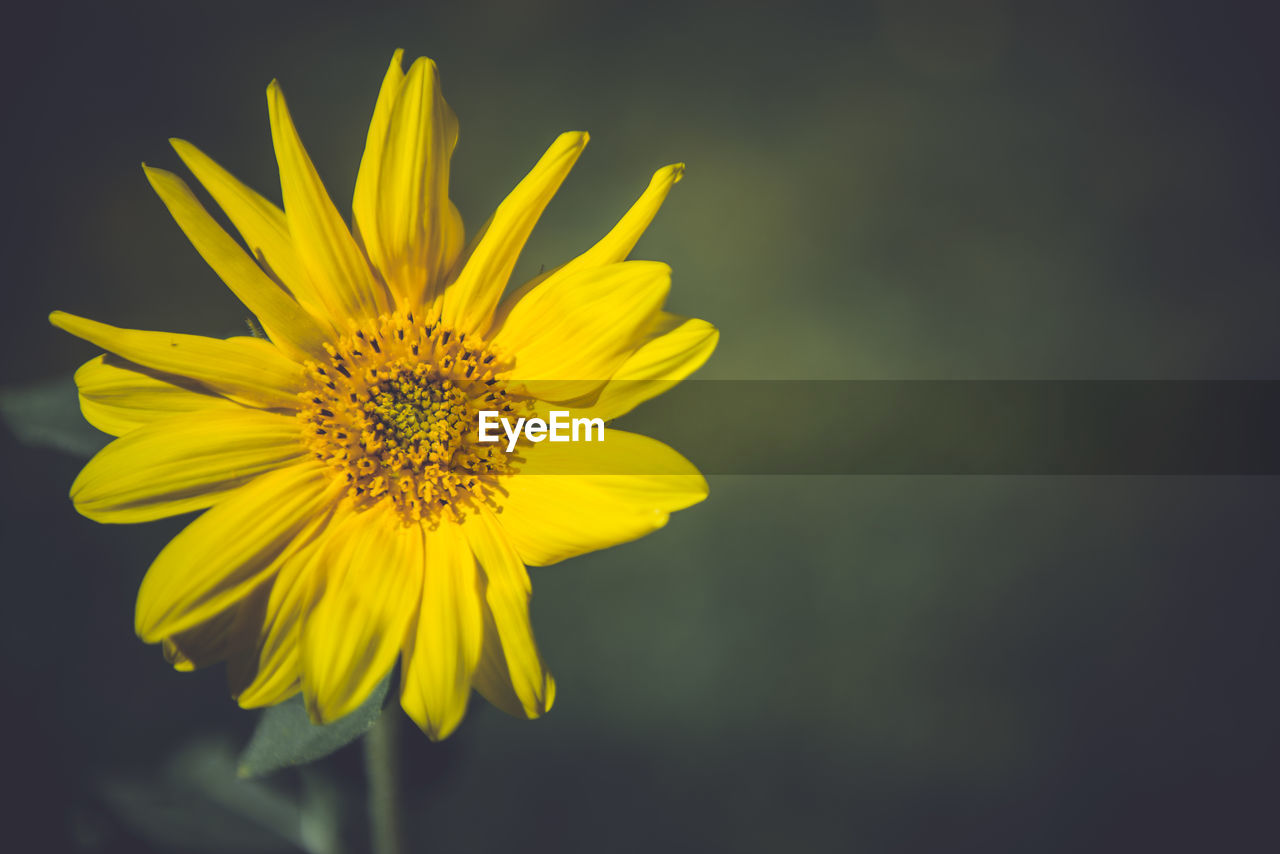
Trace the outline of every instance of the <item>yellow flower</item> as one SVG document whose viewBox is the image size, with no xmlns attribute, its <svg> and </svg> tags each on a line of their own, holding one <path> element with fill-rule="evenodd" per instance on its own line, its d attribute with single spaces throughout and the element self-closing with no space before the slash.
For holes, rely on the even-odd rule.
<svg viewBox="0 0 1280 854">
<path fill-rule="evenodd" d="M 301 691 L 314 721 L 329 722 L 355 709 L 400 658 L 402 707 L 432 739 L 448 736 L 465 714 L 471 687 L 509 713 L 534 718 L 550 708 L 556 691 L 532 638 L 527 565 L 543 565 L 643 536 L 707 494 L 705 480 L 682 456 L 654 439 L 611 429 L 595 444 L 481 444 L 475 430 L 480 409 L 525 415 L 558 407 L 608 420 L 626 412 L 667 385 L 688 375 L 708 358 L 718 336 L 711 324 L 663 312 L 670 270 L 660 263 L 625 260 L 684 167 L 663 167 L 619 223 L 586 252 L 501 299 L 516 259 L 536 221 L 587 143 L 586 133 L 563 133 L 464 249 L 463 225 L 448 195 L 449 162 L 458 134 L 456 118 L 442 97 L 435 63 L 419 58 L 405 74 L 398 50 L 382 83 L 358 172 L 350 231 L 322 185 L 274 81 L 266 93 L 285 209 L 262 198 L 189 143 L 174 139 L 174 149 L 239 232 L 249 253 L 217 224 L 178 176 L 144 166 L 147 177 L 195 248 L 259 321 L 267 337 L 215 338 L 117 328 L 61 312 L 51 314 L 53 324 L 108 351 L 76 374 L 85 419 L 117 438 L 87 464 L 70 490 L 78 511 L 99 522 L 135 523 L 204 509 L 156 558 L 140 587 L 135 630 L 182 671 L 225 659 L 233 696 L 246 708 L 273 705 Z"/>
</svg>

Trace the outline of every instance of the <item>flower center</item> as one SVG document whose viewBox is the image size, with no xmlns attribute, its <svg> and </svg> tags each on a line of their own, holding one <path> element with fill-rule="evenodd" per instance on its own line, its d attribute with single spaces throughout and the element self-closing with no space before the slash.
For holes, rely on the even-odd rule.
<svg viewBox="0 0 1280 854">
<path fill-rule="evenodd" d="M 440 325 L 417 322 L 411 313 L 383 315 L 367 329 L 355 329 L 335 346 L 325 345 L 331 357 L 327 363 L 306 363 L 309 389 L 300 396 L 304 440 L 313 453 L 348 483 L 349 494 L 359 507 L 392 501 L 406 524 L 421 520 L 434 524 L 445 516 L 458 520 L 481 503 L 497 507 L 497 476 L 514 473 L 514 459 L 504 453 L 499 444 L 477 443 L 478 410 L 511 412 L 532 407 L 528 401 L 510 395 L 494 374 L 509 367 L 484 344 Z"/>
</svg>

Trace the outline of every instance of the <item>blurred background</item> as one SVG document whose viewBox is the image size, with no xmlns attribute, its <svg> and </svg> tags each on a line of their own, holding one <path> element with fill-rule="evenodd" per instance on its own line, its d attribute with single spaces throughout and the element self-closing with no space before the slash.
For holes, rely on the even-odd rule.
<svg viewBox="0 0 1280 854">
<path fill-rule="evenodd" d="M 5 114 L 4 309 L 0 388 L 65 378 L 96 351 L 47 325 L 55 307 L 119 325 L 217 335 L 242 334 L 245 313 L 188 244 L 144 181 L 139 161 L 183 172 L 166 138 L 189 138 L 252 186 L 279 198 L 263 89 L 278 77 L 321 175 L 346 212 L 374 98 L 394 47 L 435 58 L 461 126 L 452 193 L 471 232 L 561 130 L 588 129 L 593 142 L 536 230 L 515 279 L 570 258 L 609 228 L 661 164 L 684 160 L 690 169 L 635 253 L 675 267 L 671 310 L 713 320 L 723 337 L 703 379 L 1276 379 L 1280 192 L 1273 28 L 1262 4 L 940 2 L 624 4 L 573 2 L 438 4 L 364 11 L 306 3 L 28 5 L 0 34 Z M 439 746 L 406 730 L 403 747 L 409 833 L 426 851 L 1273 850 L 1277 840 L 1277 480 L 1260 477 L 720 476 L 709 499 L 641 542 L 534 571 L 534 627 L 560 687 L 554 711 L 540 722 L 516 722 L 477 699 L 459 732 Z M 220 669 L 178 674 L 132 634 L 133 597 L 147 564 L 184 521 L 101 527 L 75 514 L 65 494 L 83 460 L 19 443 L 4 427 L 2 658 L 11 850 L 134 851 L 299 850 L 254 832 L 217 761 L 245 743 L 257 718 L 229 701 Z M 358 748 L 347 748 L 306 773 L 282 772 L 263 791 L 345 805 L 341 831 L 359 851 L 362 771 Z M 732 411 L 706 430 L 734 431 Z"/>
</svg>

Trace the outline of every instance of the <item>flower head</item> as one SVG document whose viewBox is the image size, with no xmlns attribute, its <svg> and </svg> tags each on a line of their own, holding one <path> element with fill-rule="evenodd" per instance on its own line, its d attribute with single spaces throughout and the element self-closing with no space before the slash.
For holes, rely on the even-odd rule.
<svg viewBox="0 0 1280 854">
<path fill-rule="evenodd" d="M 419 58 L 405 74 L 397 51 L 380 89 L 356 183 L 351 229 L 339 215 L 301 143 L 278 84 L 267 89 L 271 127 L 280 172 L 283 210 L 250 189 L 188 142 L 173 140 L 175 151 L 233 223 L 249 252 L 218 225 L 179 177 L 144 165 L 148 179 L 192 244 L 259 321 L 266 336 L 223 339 L 118 328 L 57 311 L 51 322 L 109 352 L 83 365 L 76 375 L 85 419 L 117 438 L 86 465 L 70 491 L 78 511 L 100 522 L 130 523 L 204 510 L 165 547 L 147 572 L 138 596 L 135 630 L 181 670 L 226 660 L 232 693 L 245 708 L 276 704 L 301 691 L 314 721 L 329 722 L 355 709 L 400 659 L 402 707 L 430 737 L 443 738 L 461 722 L 472 688 L 512 714 L 534 718 L 550 708 L 556 689 L 532 639 L 527 565 L 543 565 L 642 536 L 706 495 L 705 481 L 691 464 L 665 445 L 635 434 L 607 429 L 603 442 L 576 450 L 524 441 L 513 451 L 477 440 L 480 411 L 527 415 L 558 407 L 609 420 L 657 393 L 665 385 L 641 380 L 681 380 L 708 358 L 718 336 L 711 324 L 663 312 L 670 270 L 660 263 L 624 260 L 683 171 L 681 164 L 662 168 L 623 219 L 590 249 L 502 298 L 513 266 L 533 226 L 587 143 L 586 133 L 562 134 L 465 248 L 462 221 L 448 194 L 449 162 L 459 132 L 431 61 Z M 621 460 L 633 474 L 610 473 Z"/>
</svg>

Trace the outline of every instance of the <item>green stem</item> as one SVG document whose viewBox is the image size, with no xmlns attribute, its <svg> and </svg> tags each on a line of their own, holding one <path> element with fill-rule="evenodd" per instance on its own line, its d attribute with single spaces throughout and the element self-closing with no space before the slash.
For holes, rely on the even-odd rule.
<svg viewBox="0 0 1280 854">
<path fill-rule="evenodd" d="M 398 711 L 393 706 L 385 711 L 363 740 L 367 780 L 369 820 L 372 854 L 402 854 L 404 849 L 401 822 L 401 809 L 399 785 Z"/>
</svg>

